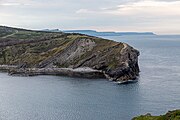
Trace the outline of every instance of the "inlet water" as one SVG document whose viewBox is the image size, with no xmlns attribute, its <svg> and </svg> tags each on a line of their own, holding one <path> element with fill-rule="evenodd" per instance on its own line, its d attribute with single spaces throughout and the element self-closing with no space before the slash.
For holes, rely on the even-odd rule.
<svg viewBox="0 0 180 120">
<path fill-rule="evenodd" d="M 104 79 L 87 79 L 53 76 L 20 77 L 15 77 L 9 76 L 5 73 L 0 73 L 0 119 L 3 120 L 129 120 L 133 117 L 141 114 L 150 113 L 157 115 L 165 113 L 169 110 L 180 109 L 180 36 L 108 36 L 107 38 L 117 41 L 122 41 L 127 43 L 138 49 L 141 54 L 139 58 L 139 63 L 141 71 L 139 81 L 133 84 L 117 85 L 116 83 L 110 82 Z"/>
</svg>

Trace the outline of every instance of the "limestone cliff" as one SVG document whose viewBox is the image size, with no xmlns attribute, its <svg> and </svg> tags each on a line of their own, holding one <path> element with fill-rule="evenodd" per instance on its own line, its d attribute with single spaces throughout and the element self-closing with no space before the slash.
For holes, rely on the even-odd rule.
<svg viewBox="0 0 180 120">
<path fill-rule="evenodd" d="M 139 74 L 139 70 L 138 61 L 139 51 L 128 45 L 128 44 L 100 38 L 81 34 L 59 33 L 48 32 L 34 31 L 14 28 L 6 27 L 0 27 L 0 65 L 10 65 L 17 66 L 16 68 L 10 69 L 10 74 L 16 74 L 16 73 L 33 75 L 53 73 L 54 72 L 59 75 L 80 76 L 78 77 L 95 76 L 98 72 L 98 76 L 103 76 L 111 80 L 116 81 L 120 81 L 135 80 Z M 88 68 L 84 74 L 83 70 L 85 69 L 77 70 L 80 68 Z M 89 69 L 89 76 L 87 74 Z M 71 75 L 68 74 L 71 73 Z"/>
</svg>

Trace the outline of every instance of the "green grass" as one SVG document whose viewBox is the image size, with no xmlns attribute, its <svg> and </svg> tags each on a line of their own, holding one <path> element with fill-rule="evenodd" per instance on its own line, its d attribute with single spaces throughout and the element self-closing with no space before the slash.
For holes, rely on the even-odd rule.
<svg viewBox="0 0 180 120">
<path fill-rule="evenodd" d="M 33 39 L 43 37 L 46 35 L 47 35 L 47 36 L 52 34 L 46 33 L 48 34 L 39 32 L 23 31 L 18 31 L 18 32 L 11 36 L 10 36 L 6 38 L 13 39 L 23 40 L 28 39 Z"/>
<path fill-rule="evenodd" d="M 139 116 L 132 119 L 133 120 L 180 120 L 180 110 L 174 110 L 176 111 L 171 111 L 167 113 L 164 115 L 158 116 L 144 115 Z"/>
</svg>

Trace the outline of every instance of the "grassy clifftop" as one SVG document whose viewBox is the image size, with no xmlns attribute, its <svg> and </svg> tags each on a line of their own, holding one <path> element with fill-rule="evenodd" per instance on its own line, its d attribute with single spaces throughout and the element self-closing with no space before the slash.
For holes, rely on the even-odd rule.
<svg viewBox="0 0 180 120">
<path fill-rule="evenodd" d="M 83 39 L 90 39 L 94 41 L 98 45 L 91 51 L 85 51 L 88 53 L 83 55 L 78 57 L 74 63 L 77 62 L 83 58 L 83 57 L 87 57 L 92 52 L 102 51 L 108 47 L 118 44 L 116 42 L 103 39 L 99 38 L 92 37 L 84 35 L 76 34 L 55 33 L 51 32 L 43 32 L 26 30 L 7 27 L 0 27 L 0 45 L 3 45 L 0 49 L 1 50 L 0 57 L 0 64 L 11 64 L 16 65 L 20 64 L 25 63 L 30 67 L 32 67 L 42 61 L 51 57 L 64 50 L 69 46 L 75 41 Z"/>
</svg>

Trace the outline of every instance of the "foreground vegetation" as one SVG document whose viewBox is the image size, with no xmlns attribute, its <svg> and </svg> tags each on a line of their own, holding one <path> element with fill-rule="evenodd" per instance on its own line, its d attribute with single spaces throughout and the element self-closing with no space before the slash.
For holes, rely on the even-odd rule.
<svg viewBox="0 0 180 120">
<path fill-rule="evenodd" d="M 170 111 L 164 115 L 156 116 L 151 116 L 150 114 L 144 115 L 139 116 L 132 119 L 133 120 L 180 120 L 180 110 L 173 110 L 175 111 Z"/>
</svg>

